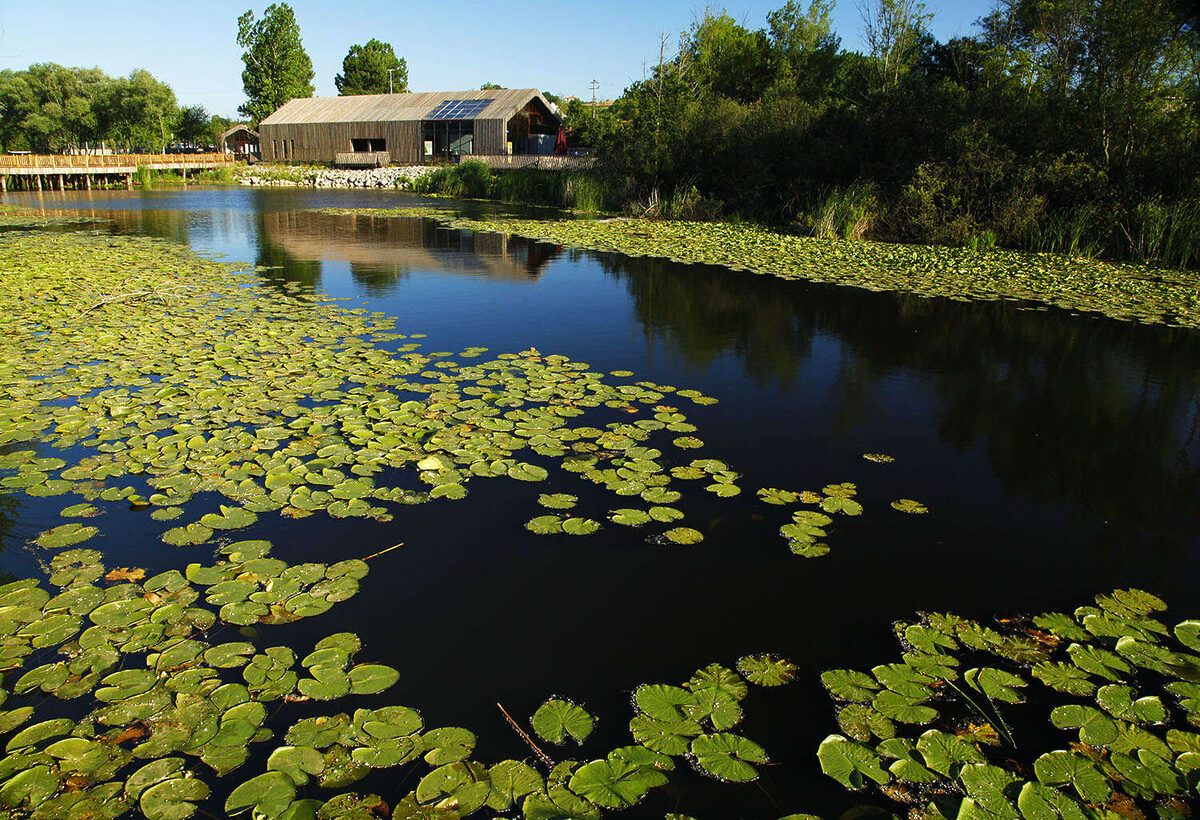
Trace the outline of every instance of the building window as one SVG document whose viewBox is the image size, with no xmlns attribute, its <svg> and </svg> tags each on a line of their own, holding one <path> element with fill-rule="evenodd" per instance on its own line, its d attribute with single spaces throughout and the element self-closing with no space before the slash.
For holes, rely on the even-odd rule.
<svg viewBox="0 0 1200 820">
<path fill-rule="evenodd" d="M 431 120 L 423 122 L 423 140 L 425 144 L 426 159 L 449 159 L 460 156 L 473 154 L 473 140 L 474 120 Z"/>
<path fill-rule="evenodd" d="M 352 151 L 357 153 L 374 152 L 387 152 L 386 139 L 380 138 L 362 138 L 351 140 L 352 146 Z"/>
</svg>

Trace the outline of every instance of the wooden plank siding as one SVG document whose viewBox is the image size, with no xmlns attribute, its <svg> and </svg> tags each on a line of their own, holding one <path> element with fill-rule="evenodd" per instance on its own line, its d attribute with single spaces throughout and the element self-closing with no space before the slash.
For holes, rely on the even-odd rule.
<svg viewBox="0 0 1200 820">
<path fill-rule="evenodd" d="M 274 125 L 264 122 L 260 127 L 260 155 L 265 161 L 288 162 L 332 162 L 338 153 L 353 152 L 353 139 L 386 139 L 386 148 L 393 162 L 412 164 L 421 161 L 420 122 L 381 121 L 377 122 L 327 123 L 293 123 Z M 285 150 L 284 140 L 289 141 Z"/>
<path fill-rule="evenodd" d="M 487 91 L 480 90 L 297 99 L 291 100 L 259 125 L 260 155 L 264 161 L 334 163 L 337 154 L 352 152 L 354 139 L 384 139 L 393 163 L 418 164 L 424 161 L 423 123 L 434 109 L 446 99 L 488 99 L 493 100 L 474 122 L 473 153 L 497 155 L 507 153 L 507 126 L 514 115 L 534 101 L 553 115 L 548 103 L 537 89 L 503 89 Z"/>
<path fill-rule="evenodd" d="M 507 121 L 503 119 L 476 119 L 474 125 L 473 153 L 480 154 L 505 154 L 507 149 Z"/>
</svg>

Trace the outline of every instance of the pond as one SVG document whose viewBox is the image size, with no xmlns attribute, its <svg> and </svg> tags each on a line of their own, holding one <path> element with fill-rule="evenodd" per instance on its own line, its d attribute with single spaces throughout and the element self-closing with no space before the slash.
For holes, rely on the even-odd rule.
<svg viewBox="0 0 1200 820">
<path fill-rule="evenodd" d="M 320 214 L 313 209 L 449 206 L 396 193 L 289 189 L 200 189 L 10 195 L 6 202 L 103 218 L 113 231 L 166 237 L 202 252 L 262 266 L 258 275 L 284 292 L 286 283 L 394 317 L 398 333 L 421 333 L 426 352 L 486 347 L 490 354 L 534 349 L 588 363 L 595 372 L 632 371 L 636 379 L 698 391 L 719 401 L 686 409 L 705 458 L 721 459 L 739 474 L 740 495 L 728 498 L 692 491 L 677 504 L 705 540 L 689 546 L 648 542 L 640 530 L 611 525 L 586 538 L 528 532 L 540 492 L 588 493 L 578 477 L 557 473 L 548 484 L 481 480 L 464 500 L 400 508 L 391 522 L 318 515 L 295 522 L 265 513 L 245 537 L 271 539 L 277 558 L 330 563 L 404 545 L 374 559 L 358 594 L 321 616 L 272 628 L 274 641 L 309 645 L 335 630 L 356 631 L 373 660 L 400 669 L 400 683 L 372 706 L 395 701 L 420 707 L 428 725 L 469 726 L 479 737 L 479 759 L 525 758 L 530 752 L 496 706 L 525 719 L 551 694 L 570 698 L 597 715 L 596 749 L 628 744 L 629 694 L 642 682 L 683 682 L 699 667 L 762 652 L 785 656 L 799 667 L 794 684 L 755 692 L 746 709 L 745 734 L 765 746 L 773 759 L 756 784 L 719 784 L 686 771 L 624 816 L 769 817 L 804 811 L 832 818 L 866 801 L 821 774 L 814 754 L 823 737 L 839 730 L 819 673 L 829 668 L 868 668 L 898 656 L 890 623 L 926 610 L 972 617 L 1074 608 L 1101 592 L 1136 586 L 1164 597 L 1178 618 L 1200 614 L 1200 332 L 1141 325 L 1013 303 L 971 303 L 784 280 L 716 268 L 591 252 L 441 227 L 431 220 Z M 801 558 L 778 533 L 790 511 L 761 503 L 757 489 L 816 490 L 842 481 L 856 484 L 862 515 L 836 517 L 823 557 Z M 181 569 L 208 548 L 166 546 L 156 539 L 164 527 L 132 511 L 106 517 L 109 564 Z M 17 578 L 41 572 L 22 547 L 39 532 L 59 522 L 57 499 L 4 497 L 0 569 Z M 384 774 L 357 787 L 393 801 L 414 786 Z M 475 216 L 502 211 L 537 217 L 542 210 L 450 203 Z M 917 499 L 930 513 L 906 516 L 890 506 L 897 499 Z M 890 464 L 865 460 L 873 452 L 895 458 Z M 298 706 L 291 719 L 321 711 Z"/>
</svg>

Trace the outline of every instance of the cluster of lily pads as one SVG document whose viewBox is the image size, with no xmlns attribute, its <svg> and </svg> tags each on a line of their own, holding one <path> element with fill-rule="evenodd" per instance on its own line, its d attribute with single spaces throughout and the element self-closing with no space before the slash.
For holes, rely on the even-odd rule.
<svg viewBox="0 0 1200 820">
<path fill-rule="evenodd" d="M 1200 632 L 1200 621 L 1186 620 L 1172 626 L 1157 617 L 1167 608 L 1162 599 L 1132 588 L 1101 596 L 1071 613 L 1050 612 L 1033 617 L 1006 618 L 989 625 L 949 614 L 927 613 L 913 623 L 896 623 L 896 633 L 905 651 L 900 661 L 877 666 L 868 673 L 841 669 L 824 672 L 821 679 L 838 704 L 837 719 L 843 733 L 828 736 L 817 753 L 824 773 L 851 789 L 873 788 L 907 807 L 910 817 L 979 820 L 1088 820 L 1099 817 L 1180 819 L 1190 817 L 1200 797 Z M 1063 732 L 1048 750 L 1038 736 L 1052 727 Z M 1038 726 L 1029 712 L 1045 716 Z"/>
<path fill-rule="evenodd" d="M 719 459 L 686 457 L 704 444 L 670 397 L 702 405 L 717 401 L 696 391 L 643 381 L 615 384 L 583 363 L 531 350 L 483 360 L 484 348 L 423 354 L 414 335 L 396 334 L 388 316 L 332 307 L 322 297 L 279 298 L 224 266 L 162 241 L 86 234 L 26 234 L 0 243 L 0 324 L 0 492 L 81 498 L 60 511 L 68 521 L 40 533 L 35 542 L 49 550 L 78 545 L 102 535 L 94 519 L 106 511 L 100 501 L 144 510 L 155 520 L 177 522 L 160 536 L 169 545 L 197 545 L 256 523 L 263 512 L 299 518 L 315 513 L 389 521 L 398 506 L 466 497 L 471 480 L 500 477 L 537 484 L 556 467 L 619 498 L 592 515 L 575 513 L 578 495 L 542 492 L 538 502 L 549 510 L 526 524 L 534 533 L 587 535 L 610 523 L 651 529 L 647 541 L 694 545 L 704 533 L 682 523 L 682 482 L 696 482 L 718 499 L 740 495 L 739 474 Z M 814 494 L 762 489 L 760 499 L 775 504 L 786 498 L 819 504 L 825 512 L 799 511 L 784 533 L 795 553 L 809 557 L 825 554 L 826 513 L 858 514 L 854 484 L 840 484 Z M 206 504 L 214 492 L 229 501 L 186 522 L 187 511 Z M 84 450 L 73 462 L 45 453 L 46 447 Z M 617 418 L 597 426 L 578 423 L 587 412 Z M 631 379 L 630 371 L 613 371 L 611 379 Z"/>
<path fill-rule="evenodd" d="M 547 771 L 512 759 L 491 766 L 472 760 L 475 734 L 458 726 L 426 728 L 416 709 L 392 705 L 299 719 L 268 754 L 277 727 L 265 704 L 319 703 L 384 692 L 400 678 L 393 667 L 354 661 L 362 645 L 351 632 L 326 636 L 302 657 L 288 646 L 261 646 L 260 629 L 321 614 L 355 595 L 368 568 L 364 560 L 292 564 L 271 555 L 269 542 L 229 537 L 267 514 L 361 516 L 387 521 L 400 506 L 465 496 L 472 479 L 498 477 L 538 484 L 556 467 L 621 499 L 593 517 L 573 514 L 580 497 L 562 492 L 541 493 L 537 502 L 552 513 L 529 522 L 533 531 L 585 534 L 605 526 L 656 526 L 650 541 L 685 544 L 701 541 L 702 532 L 681 525 L 679 482 L 699 481 L 716 498 L 739 495 L 738 474 L 722 461 L 689 456 L 704 443 L 670 396 L 703 405 L 716 401 L 699 393 L 644 381 L 615 383 L 581 363 L 531 350 L 483 360 L 484 348 L 425 354 L 384 315 L 336 308 L 322 298 L 269 290 L 252 277 L 164 241 L 83 233 L 30 233 L 0 238 L 0 493 L 63 499 L 62 523 L 42 531 L 33 542 L 50 585 L 24 579 L 0 588 L 0 732 L 9 735 L 0 764 L 0 803 L 14 817 L 81 820 L 139 812 L 150 820 L 183 820 L 223 795 L 225 812 L 279 820 L 310 818 L 457 818 L 482 808 L 534 818 L 598 817 L 602 809 L 631 805 L 667 782 L 679 757 L 713 778 L 742 782 L 754 779 L 767 753 L 737 733 L 748 683 L 777 686 L 793 678 L 795 667 L 769 655 L 743 658 L 734 670 L 711 664 L 681 686 L 645 685 L 634 691 L 633 742 L 587 762 L 541 760 Z M 212 549 L 215 557 L 148 577 L 145 568 L 103 566 L 101 517 L 115 505 L 165 523 L 164 542 Z M 395 806 L 353 791 L 328 797 L 315 789 L 346 789 L 376 770 L 421 761 L 431 768 Z M 531 729 L 548 743 L 587 740 L 595 719 L 581 706 L 554 697 L 535 713 Z M 820 529 L 827 513 L 858 514 L 854 485 L 839 483 L 813 495 L 761 490 L 763 501 L 820 505 L 792 525 Z M 219 791 L 210 779 L 240 772 L 259 747 L 266 767 Z M 595 427 L 576 423 L 586 412 L 601 417 Z M 241 628 L 236 640 L 220 640 L 224 630 Z"/>
<path fill-rule="evenodd" d="M 1144 265 L 1112 262 L 1048 253 L 1030 253 L 803 237 L 745 225 L 640 219 L 601 219 L 537 220 L 505 218 L 469 219 L 452 210 L 416 207 L 392 209 L 323 209 L 328 213 L 433 218 L 452 228 L 501 233 L 593 250 L 664 258 L 686 263 L 710 264 L 789 279 L 802 279 L 883 291 L 895 291 L 963 300 L 1026 300 L 1133 321 L 1200 328 L 1200 301 L 1188 273 Z"/>
<path fill-rule="evenodd" d="M 0 713 L 0 734 L 9 734 L 0 766 L 0 804 L 15 815 L 36 818 L 116 818 L 136 809 L 149 820 L 185 820 L 212 794 L 211 778 L 228 776 L 248 762 L 252 745 L 272 741 L 267 704 L 328 701 L 383 692 L 397 683 L 399 671 L 381 664 L 353 662 L 362 644 L 352 632 L 329 635 L 302 659 L 288 646 L 261 647 L 250 640 L 217 642 L 218 626 L 248 620 L 229 602 L 278 600 L 275 587 L 301 584 L 300 578 L 361 578 L 368 571 L 362 561 L 292 565 L 271 557 L 265 541 L 228 543 L 211 568 L 197 564 L 145 578 L 144 569 L 106 571 L 96 550 L 71 548 L 50 561 L 50 591 L 31 579 L 0 586 L 0 647 L 12 697 L 22 702 Z M 308 787 L 332 790 L 350 787 L 374 771 L 424 761 L 430 768 L 389 815 L 401 818 L 458 818 L 487 807 L 498 813 L 518 809 L 525 818 L 599 818 L 603 809 L 631 806 L 668 780 L 674 757 L 686 757 L 699 770 L 721 780 L 752 781 L 767 755 L 755 742 L 730 732 L 740 720 L 748 682 L 772 687 L 791 681 L 796 668 L 786 660 L 764 655 L 742 658 L 737 672 L 713 663 L 681 686 L 643 685 L 634 692 L 633 743 L 589 762 L 552 760 L 539 750 L 549 774 L 525 762 L 510 759 L 490 766 L 471 759 L 477 737 L 462 727 L 427 728 L 418 710 L 398 705 L 303 718 L 292 723 L 266 759 L 266 770 L 248 777 L 229 791 L 223 807 L 230 817 L 248 811 L 268 820 L 389 816 L 387 804 L 377 795 L 308 796 Z M 582 706 L 552 697 L 532 716 L 532 729 L 548 743 L 585 742 L 595 720 Z M 33 718 L 62 712 L 40 695 L 72 703 L 76 717 Z M 296 609 L 282 614 L 286 620 L 318 613 Z M 296 593 L 324 602 L 315 587 Z M 11 694 L 0 689 L 0 704 Z"/>
<path fill-rule="evenodd" d="M 265 298 L 227 266 L 189 256 L 183 249 L 146 239 L 49 234 L 0 245 L 0 304 L 13 307 L 0 317 L 0 397 L 7 411 L 0 419 L 0 444 L 10 445 L 0 459 L 0 489 L 38 496 L 67 495 L 146 508 L 159 520 L 179 519 L 195 496 L 216 491 L 232 502 L 162 534 L 168 544 L 205 544 L 217 533 L 251 526 L 264 511 L 300 518 L 315 512 L 389 520 L 396 505 L 465 497 L 471 480 L 501 476 L 534 483 L 546 480 L 554 463 L 615 494 L 638 499 L 649 509 L 615 506 L 609 513 L 622 523 L 677 520 L 683 514 L 665 505 L 678 499 L 662 450 L 646 446 L 652 434 L 691 433 L 696 429 L 667 397 L 703 404 L 716 401 L 697 392 L 644 381 L 614 385 L 583 363 L 530 350 L 482 361 L 483 348 L 425 355 L 383 315 L 330 308 L 320 297 Z M 49 549 L 74 545 L 99 535 L 99 527 L 74 520 L 45 532 L 38 542 Z M 592 408 L 628 419 L 593 427 L 572 422 Z M 74 463 L 39 453 L 44 444 L 90 451 Z M 92 503 L 64 505 L 63 516 L 91 518 L 103 511 Z M 691 435 L 676 435 L 661 444 L 682 452 L 703 444 Z M 718 496 L 736 494 L 731 473 L 723 469 L 713 479 Z M 569 520 L 559 529 L 544 521 L 539 529 L 584 534 L 598 527 Z M 81 271 L 63 284 L 62 269 Z M 417 480 L 394 480 L 400 469 Z"/>
</svg>

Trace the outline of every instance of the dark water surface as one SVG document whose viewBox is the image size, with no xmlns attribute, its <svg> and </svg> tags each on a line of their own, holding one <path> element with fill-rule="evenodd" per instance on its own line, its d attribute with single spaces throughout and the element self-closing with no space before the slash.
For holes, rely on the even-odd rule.
<svg viewBox="0 0 1200 820">
<path fill-rule="evenodd" d="M 1200 615 L 1200 334 L 999 303 L 964 303 L 781 280 L 718 268 L 574 251 L 545 244 L 438 228 L 426 220 L 335 217 L 303 212 L 313 207 L 409 207 L 419 200 L 395 193 L 193 188 L 186 191 L 9 195 L 7 202 L 76 209 L 115 221 L 116 229 L 170 237 L 204 251 L 277 268 L 263 274 L 396 316 L 399 333 L 427 333 L 426 352 L 485 345 L 493 354 L 535 348 L 716 397 L 720 404 L 700 407 L 678 400 L 707 446 L 696 455 L 723 459 L 741 474 L 742 496 L 726 500 L 693 491 L 681 506 L 707 539 L 692 548 L 648 545 L 636 531 L 612 525 L 587 538 L 533 536 L 524 530 L 539 491 L 579 493 L 583 515 L 603 514 L 592 486 L 568 474 L 553 486 L 476 480 L 467 499 L 400 509 L 391 523 L 325 518 L 281 522 L 266 514 L 245 536 L 271 539 L 277 556 L 292 562 L 362 557 L 401 541 L 405 546 L 375 560 L 358 596 L 320 617 L 270 629 L 270 642 L 306 644 L 342 628 L 358 632 L 367 646 L 361 656 L 400 668 L 401 682 L 384 695 L 325 706 L 326 711 L 396 702 L 421 708 L 429 725 L 464 725 L 479 734 L 478 760 L 529 754 L 495 707 L 526 717 L 551 693 L 584 702 L 601 720 L 584 756 L 628 743 L 629 692 L 641 682 L 682 683 L 700 666 L 763 650 L 786 655 L 800 666 L 799 682 L 776 691 L 753 688 L 742 733 L 766 746 L 774 761 L 759 785 L 721 786 L 681 772 L 678 788 L 658 794 L 625 817 L 657 817 L 674 810 L 705 818 L 760 817 L 807 811 L 834 817 L 859 802 L 818 771 L 815 748 L 837 725 L 817 675 L 830 667 L 868 668 L 900 657 L 889 623 L 920 610 L 951 610 L 967 616 L 1072 608 L 1116 587 L 1139 586 L 1166 598 L 1174 620 Z M 815 489 L 842 480 L 858 483 L 865 514 L 832 525 L 829 556 L 811 561 L 792 555 L 777 531 L 789 510 L 756 501 L 757 488 Z M 111 564 L 140 564 L 159 571 L 208 556 L 153 540 L 165 526 L 133 513 L 106 516 L 106 543 L 130 544 Z M 16 574 L 30 571 L 19 545 L 55 518 L 59 504 L 1 498 L 5 547 L 0 566 Z M 392 774 L 359 785 L 392 801 L 416 785 Z M 897 498 L 917 498 L 932 509 L 928 516 L 903 516 L 888 505 Z M 894 465 L 867 463 L 866 452 L 891 454 Z"/>
</svg>

